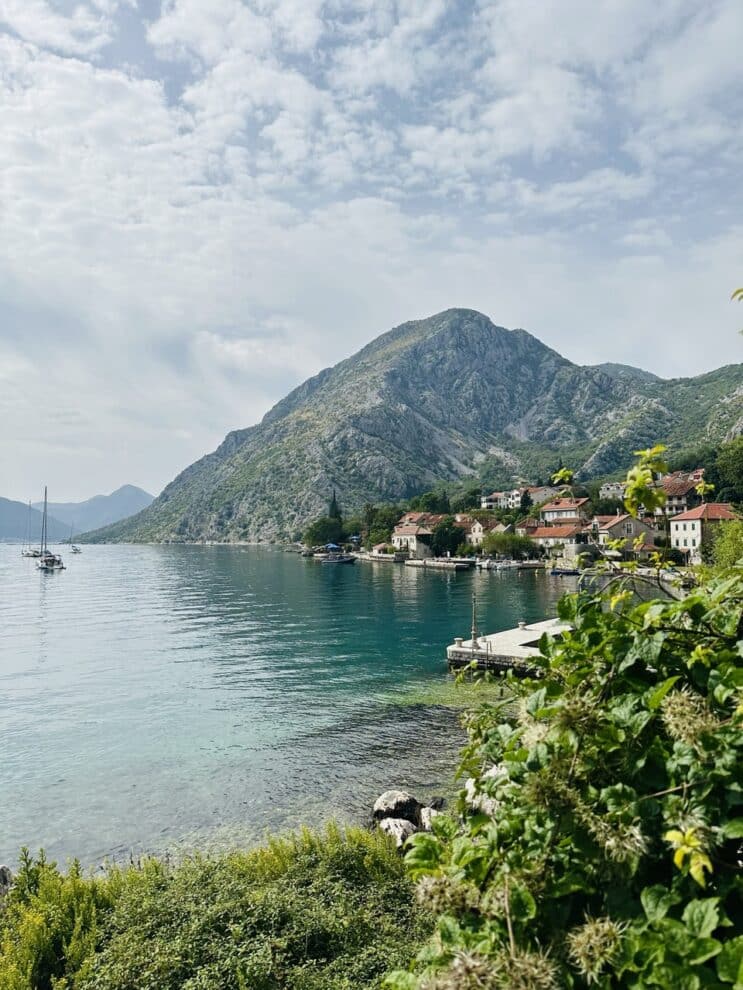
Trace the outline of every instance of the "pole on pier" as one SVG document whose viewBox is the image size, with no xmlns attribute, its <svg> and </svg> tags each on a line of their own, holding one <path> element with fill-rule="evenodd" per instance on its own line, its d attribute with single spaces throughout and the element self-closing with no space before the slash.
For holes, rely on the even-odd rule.
<svg viewBox="0 0 743 990">
<path fill-rule="evenodd" d="M 472 650 L 479 649 L 479 637 L 477 625 L 477 611 L 476 594 L 473 590 L 472 599 L 472 625 L 471 634 Z"/>
</svg>

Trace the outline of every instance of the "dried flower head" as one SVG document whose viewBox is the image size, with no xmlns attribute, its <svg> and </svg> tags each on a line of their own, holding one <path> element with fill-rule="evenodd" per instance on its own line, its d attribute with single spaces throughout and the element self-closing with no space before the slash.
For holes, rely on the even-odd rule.
<svg viewBox="0 0 743 990">
<path fill-rule="evenodd" d="M 427 981 L 422 985 L 422 990 L 500 990 L 502 984 L 497 981 L 496 962 L 474 952 L 460 951 L 455 956 L 448 969 Z"/>
<path fill-rule="evenodd" d="M 502 964 L 498 966 L 497 984 L 498 990 L 557 990 L 560 986 L 557 967 L 549 957 L 548 953 L 539 951 L 517 951 L 508 956 L 503 958 Z"/>
<path fill-rule="evenodd" d="M 719 724 L 714 714 L 710 711 L 704 698 L 685 688 L 670 693 L 664 698 L 661 707 L 662 715 L 666 730 L 671 738 L 691 746 L 698 746 L 702 735 L 715 730 Z"/>
<path fill-rule="evenodd" d="M 597 981 L 602 971 L 613 959 L 620 945 L 625 926 L 606 917 L 596 919 L 586 916 L 585 923 L 571 931 L 567 937 L 568 954 L 571 961 L 589 984 Z"/>
<path fill-rule="evenodd" d="M 603 850 L 608 860 L 619 863 L 625 863 L 642 856 L 647 852 L 647 841 L 638 825 L 619 822 L 610 822 L 600 816 L 593 813 L 587 813 L 582 816 L 582 820 L 591 836 Z"/>
<path fill-rule="evenodd" d="M 479 891 L 473 885 L 460 882 L 449 876 L 427 876 L 420 879 L 416 886 L 416 895 L 419 902 L 425 907 L 436 914 L 456 914 L 477 908 L 479 903 Z"/>
</svg>

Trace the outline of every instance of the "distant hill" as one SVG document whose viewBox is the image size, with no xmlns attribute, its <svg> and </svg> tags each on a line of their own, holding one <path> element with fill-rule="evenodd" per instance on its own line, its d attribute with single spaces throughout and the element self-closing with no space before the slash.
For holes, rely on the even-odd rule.
<svg viewBox="0 0 743 990">
<path fill-rule="evenodd" d="M 627 468 L 635 450 L 662 441 L 678 451 L 703 442 L 714 443 L 743 432 L 743 365 L 732 365 L 694 378 L 666 380 L 622 364 L 586 367 L 573 364 L 523 329 L 507 330 L 473 310 L 453 309 L 422 320 L 405 323 L 377 338 L 355 355 L 306 381 L 270 410 L 258 425 L 229 434 L 219 448 L 186 469 L 141 513 L 87 537 L 99 541 L 269 540 L 296 536 L 310 520 L 324 511 L 334 488 L 345 513 L 359 510 L 366 501 L 387 501 L 408 497 L 436 485 L 468 476 L 488 486 L 547 477 L 561 460 L 586 480 Z"/>
<path fill-rule="evenodd" d="M 28 538 L 32 545 L 39 542 L 41 529 L 42 513 L 32 508 L 29 516 L 29 506 L 21 502 L 10 500 L 0 497 L 0 541 L 17 541 L 22 542 Z M 52 543 L 67 539 L 69 535 L 69 526 L 48 515 L 48 541 Z"/>
<path fill-rule="evenodd" d="M 66 524 L 68 537 L 70 526 L 74 526 L 74 532 L 78 534 L 118 522 L 141 511 L 152 503 L 154 497 L 140 488 L 130 485 L 125 485 L 108 495 L 98 495 L 79 503 L 48 503 L 48 513 Z M 43 503 L 35 503 L 34 508 L 43 508 Z"/>
</svg>

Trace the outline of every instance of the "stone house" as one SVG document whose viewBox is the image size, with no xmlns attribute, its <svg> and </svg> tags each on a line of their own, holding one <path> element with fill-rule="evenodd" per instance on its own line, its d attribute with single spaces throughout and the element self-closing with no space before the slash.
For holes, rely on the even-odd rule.
<svg viewBox="0 0 743 990">
<path fill-rule="evenodd" d="M 670 520 L 670 534 L 671 546 L 681 551 L 690 563 L 696 564 L 702 561 L 701 551 L 703 542 L 709 539 L 715 527 L 724 521 L 731 521 L 738 518 L 728 503 L 704 503 L 674 517 Z"/>
<path fill-rule="evenodd" d="M 572 525 L 585 524 L 587 520 L 589 498 L 558 497 L 542 506 L 540 510 L 540 520 L 542 524 L 563 525 Z"/>
</svg>

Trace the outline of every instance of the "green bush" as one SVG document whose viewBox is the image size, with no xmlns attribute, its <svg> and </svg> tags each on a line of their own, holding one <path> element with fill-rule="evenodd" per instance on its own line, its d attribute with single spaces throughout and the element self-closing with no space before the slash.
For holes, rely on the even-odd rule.
<svg viewBox="0 0 743 990">
<path fill-rule="evenodd" d="M 436 936 L 411 972 L 397 972 L 387 984 L 400 990 L 465 990 L 469 988 L 666 988 L 743 987 L 743 702 L 743 571 L 716 579 L 681 600 L 634 603 L 627 588 L 606 601 L 600 596 L 572 595 L 563 599 L 559 615 L 574 627 L 561 641 L 543 640 L 542 678 L 513 684 L 520 700 L 514 709 L 489 705 L 470 717 L 463 769 L 484 801 L 476 812 L 463 793 L 460 819 L 436 818 L 433 835 L 415 835 L 406 858 L 423 902 L 438 915 Z"/>
<path fill-rule="evenodd" d="M 313 990 L 355 990 L 377 986 L 390 965 L 405 965 L 431 930 L 427 914 L 415 904 L 400 856 L 387 838 L 359 830 L 330 827 L 321 835 L 305 831 L 255 850 L 212 857 L 193 857 L 173 867 L 152 858 L 135 867 L 111 868 L 98 878 L 83 877 L 76 865 L 64 875 L 53 864 L 25 858 L 6 912 L 0 916 L 0 990 Z"/>
</svg>

